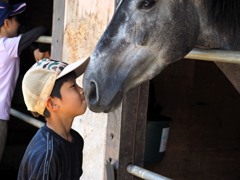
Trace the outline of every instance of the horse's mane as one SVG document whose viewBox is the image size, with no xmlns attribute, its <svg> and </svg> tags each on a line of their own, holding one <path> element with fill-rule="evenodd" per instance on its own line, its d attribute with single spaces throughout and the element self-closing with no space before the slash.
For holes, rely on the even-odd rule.
<svg viewBox="0 0 240 180">
<path fill-rule="evenodd" d="M 221 30 L 229 32 L 237 32 L 240 28 L 240 0 L 204 0 L 204 4 L 206 7 L 209 19 L 209 23 L 213 25 L 213 24 L 216 25 L 219 30 Z"/>
</svg>

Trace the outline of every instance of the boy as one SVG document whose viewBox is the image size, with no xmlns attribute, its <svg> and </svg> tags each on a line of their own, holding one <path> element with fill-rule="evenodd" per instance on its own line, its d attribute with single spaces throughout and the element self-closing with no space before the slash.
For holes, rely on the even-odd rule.
<svg viewBox="0 0 240 180">
<path fill-rule="evenodd" d="M 18 15 L 24 12 L 26 8 L 26 3 L 22 3 L 11 5 L 5 2 L 0 2 L 0 58 L 1 56 L 0 63 L 0 90 L 1 94 L 0 99 L 0 162 L 3 153 L 7 136 L 7 123 L 10 117 L 10 113 L 11 103 L 13 96 L 19 73 L 20 67 L 20 59 L 19 57 L 23 50 L 28 47 L 37 39 L 48 30 L 43 27 L 39 27 L 20 35 L 18 35 L 18 30 L 20 25 L 17 19 L 17 15 Z M 36 50 L 34 54 L 39 56 L 40 51 Z"/>
<path fill-rule="evenodd" d="M 18 174 L 18 180 L 31 179 L 37 180 L 39 179 L 78 180 L 82 174 L 82 152 L 84 143 L 82 137 L 75 131 L 71 128 L 74 117 L 84 114 L 87 107 L 83 90 L 76 83 L 76 77 L 80 76 L 84 71 L 89 61 L 89 57 L 68 65 L 68 64 L 55 60 L 43 59 L 34 64 L 26 73 L 22 82 L 22 89 L 25 103 L 29 111 L 30 111 L 35 115 L 41 115 L 45 117 L 46 123 L 43 127 L 39 129 L 29 144 L 21 162 Z"/>
</svg>

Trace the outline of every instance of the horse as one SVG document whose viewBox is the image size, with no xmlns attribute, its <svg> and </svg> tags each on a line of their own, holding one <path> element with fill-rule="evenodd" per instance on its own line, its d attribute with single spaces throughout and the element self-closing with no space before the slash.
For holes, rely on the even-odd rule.
<svg viewBox="0 0 240 180">
<path fill-rule="evenodd" d="M 91 56 L 91 58 L 83 78 L 83 84 L 88 106 L 93 112 L 110 112 L 117 108 L 121 102 L 123 95 L 132 88 L 146 81 L 150 80 L 160 73 L 166 66 L 183 58 L 194 48 L 211 49 L 240 50 L 240 0 L 121 0 L 118 3 L 114 14 L 105 31 L 99 40 Z"/>
</svg>

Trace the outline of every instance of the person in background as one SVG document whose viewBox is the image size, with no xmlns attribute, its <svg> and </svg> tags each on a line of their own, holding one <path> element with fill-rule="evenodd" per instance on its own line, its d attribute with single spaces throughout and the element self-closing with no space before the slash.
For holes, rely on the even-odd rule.
<svg viewBox="0 0 240 180">
<path fill-rule="evenodd" d="M 18 15 L 26 10 L 26 3 L 11 4 L 4 2 L 0 2 L 0 94 L 0 154 L 0 162 L 2 157 L 5 146 L 7 135 L 8 122 L 10 118 L 10 113 L 11 103 L 19 74 L 20 68 L 20 54 L 43 34 L 48 30 L 44 27 L 37 27 L 23 34 L 18 34 L 18 30 L 20 25 L 18 21 Z M 35 55 L 39 56 L 37 51 L 34 51 Z"/>
<path fill-rule="evenodd" d="M 28 110 L 31 111 L 34 116 L 44 116 L 47 123 L 38 130 L 28 145 L 21 162 L 18 173 L 18 180 L 26 180 L 31 179 L 38 180 L 47 179 L 70 180 L 79 180 L 83 172 L 82 169 L 82 154 L 84 143 L 82 136 L 77 132 L 71 128 L 74 118 L 85 113 L 87 106 L 84 94 L 83 89 L 76 84 L 76 78 L 83 74 L 89 62 L 89 58 L 85 58 L 70 64 L 59 61 L 50 59 L 43 59 L 35 63 L 25 74 L 22 83 L 22 88 L 24 100 Z"/>
<path fill-rule="evenodd" d="M 51 36 L 52 30 L 53 9 L 53 0 L 42 0 L 38 2 L 31 0 L 24 0 L 27 4 L 27 8 L 25 12 L 20 15 L 21 27 L 21 32 L 23 33 L 32 29 L 39 26 L 43 26 L 47 28 L 47 30 L 44 34 L 44 36 Z M 39 43 L 34 42 L 36 43 L 32 43 L 30 50 L 33 51 L 34 49 L 34 59 L 39 60 L 45 57 L 46 58 L 50 58 L 51 50 L 51 44 L 45 43 Z M 16 3 L 23 0 L 13 0 L 9 1 L 12 2 Z M 30 65 L 27 69 L 29 69 Z"/>
</svg>

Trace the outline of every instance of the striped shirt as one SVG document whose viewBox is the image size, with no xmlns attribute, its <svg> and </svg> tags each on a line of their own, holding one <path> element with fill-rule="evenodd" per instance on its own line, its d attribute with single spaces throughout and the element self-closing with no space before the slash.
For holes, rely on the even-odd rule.
<svg viewBox="0 0 240 180">
<path fill-rule="evenodd" d="M 69 142 L 44 125 L 43 127 L 39 129 L 29 144 L 26 150 L 22 160 L 20 166 L 18 174 L 18 180 L 28 180 L 32 179 L 37 180 L 73 180 L 79 180 L 82 173 L 82 152 L 84 143 L 83 139 L 75 130 L 71 129 L 71 134 L 73 138 L 73 142 Z"/>
</svg>

